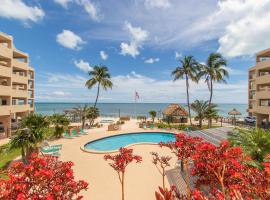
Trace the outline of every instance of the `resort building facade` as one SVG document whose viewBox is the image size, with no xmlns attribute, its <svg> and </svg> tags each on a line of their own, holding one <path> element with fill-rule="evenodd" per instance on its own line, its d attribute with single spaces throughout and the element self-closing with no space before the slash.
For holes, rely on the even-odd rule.
<svg viewBox="0 0 270 200">
<path fill-rule="evenodd" d="M 21 118 L 29 113 L 34 111 L 34 81 L 35 73 L 33 68 L 29 66 L 29 58 L 27 54 L 16 49 L 14 45 L 12 36 L 10 36 L 0 32 L 0 139 L 5 138 L 10 136 L 12 132 L 12 129 L 16 129 Z"/>
<path fill-rule="evenodd" d="M 256 64 L 255 66 L 250 68 L 248 78 L 249 82 L 248 89 L 248 99 L 249 97 L 248 104 L 249 104 L 248 111 L 250 116 L 255 116 L 257 119 L 257 126 L 263 126 L 267 125 L 268 127 L 270 120 L 270 48 L 265 50 L 264 50 L 256 54 Z"/>
</svg>

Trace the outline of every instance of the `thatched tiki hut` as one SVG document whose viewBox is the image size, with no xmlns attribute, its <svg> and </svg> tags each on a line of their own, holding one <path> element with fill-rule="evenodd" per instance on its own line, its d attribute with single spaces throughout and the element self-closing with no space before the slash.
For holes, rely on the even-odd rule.
<svg viewBox="0 0 270 200">
<path fill-rule="evenodd" d="M 169 106 L 164 109 L 162 113 L 163 115 L 163 120 L 167 121 L 169 123 L 187 123 L 188 116 L 188 112 L 182 107 L 178 104 L 170 104 Z"/>
</svg>

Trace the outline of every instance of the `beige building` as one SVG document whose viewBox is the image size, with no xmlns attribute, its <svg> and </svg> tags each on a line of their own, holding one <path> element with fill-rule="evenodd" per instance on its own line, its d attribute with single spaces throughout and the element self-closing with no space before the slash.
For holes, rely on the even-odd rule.
<svg viewBox="0 0 270 200">
<path fill-rule="evenodd" d="M 16 129 L 17 123 L 21 118 L 29 113 L 34 111 L 34 69 L 29 66 L 29 58 L 27 54 L 20 51 L 16 49 L 13 43 L 13 38 L 10 36 L 0 32 L 0 138 L 10 137 L 12 129 Z"/>
<path fill-rule="evenodd" d="M 249 71 L 249 106 L 248 111 L 250 116 L 256 116 L 257 118 L 257 125 L 260 126 L 266 123 L 267 124 L 269 123 L 270 119 L 270 48 L 256 54 L 256 66 L 250 68 Z"/>
</svg>

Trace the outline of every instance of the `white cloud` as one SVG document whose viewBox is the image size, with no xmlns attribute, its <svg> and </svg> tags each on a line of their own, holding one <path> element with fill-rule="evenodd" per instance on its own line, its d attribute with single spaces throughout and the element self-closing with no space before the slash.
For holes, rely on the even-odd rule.
<svg viewBox="0 0 270 200">
<path fill-rule="evenodd" d="M 88 72 L 92 70 L 92 68 L 89 63 L 84 61 L 81 59 L 80 61 L 76 61 L 76 59 L 74 62 L 75 66 L 81 70 L 87 73 Z"/>
<path fill-rule="evenodd" d="M 128 74 L 113 76 L 112 81 L 114 85 L 112 90 L 106 91 L 102 90 L 101 93 L 102 102 L 134 102 L 134 90 L 138 91 L 140 95 L 140 102 L 165 102 L 163 103 L 173 102 L 186 103 L 185 81 L 181 80 L 174 82 L 170 80 L 161 80 L 138 74 L 134 71 Z M 47 74 L 45 80 L 37 83 L 37 91 L 38 101 L 47 101 L 88 102 L 94 101 L 96 93 L 96 88 L 89 90 L 85 87 L 86 77 L 79 76 L 75 74 Z M 246 80 L 240 81 L 230 84 L 222 84 L 218 83 L 214 84 L 214 102 L 219 103 L 247 103 L 247 85 Z M 209 91 L 203 79 L 199 84 L 192 82 L 190 84 L 190 91 L 191 101 L 198 99 L 202 99 L 207 100 L 209 97 Z M 73 95 L 66 97 L 57 97 L 49 91 L 62 91 Z M 52 83 L 47 80 L 52 79 L 58 80 Z M 233 96 L 237 96 L 237 98 L 232 98 Z"/>
<path fill-rule="evenodd" d="M 220 16 L 229 16 L 232 20 L 226 27 L 224 34 L 219 38 L 219 42 L 220 46 L 218 51 L 222 53 L 228 57 L 232 57 L 246 55 L 251 55 L 259 51 L 270 47 L 270 29 L 267 27 L 270 27 L 270 0 L 263 0 L 259 1 L 253 0 L 228 0 L 226 1 L 219 1 L 219 12 L 215 15 Z"/>
<path fill-rule="evenodd" d="M 53 92 L 52 93 L 52 94 L 58 96 L 63 97 L 70 96 L 70 93 L 69 93 L 62 91 L 55 91 Z"/>
<path fill-rule="evenodd" d="M 91 18 L 96 21 L 99 21 L 101 17 L 99 13 L 98 7 L 91 1 L 89 0 L 76 0 L 76 1 L 79 5 L 83 6 L 84 10 L 88 13 Z"/>
<path fill-rule="evenodd" d="M 20 20 L 26 22 L 31 21 L 33 22 L 37 22 L 42 19 L 45 15 L 44 11 L 39 7 L 35 6 L 32 7 L 27 5 L 21 0 L 1 0 L 0 7 L 0 17 L 8 18 L 13 19 Z"/>
<path fill-rule="evenodd" d="M 246 71 L 244 71 L 236 69 L 229 67 L 222 67 L 227 70 L 230 76 L 233 75 L 246 75 L 246 77 L 248 72 Z"/>
<path fill-rule="evenodd" d="M 177 49 L 181 51 L 200 46 L 206 49 L 211 48 L 214 52 L 218 48 L 221 53 L 228 57 L 240 56 L 253 54 L 258 51 L 270 47 L 270 28 L 270 11 L 270 0 L 221 0 L 185 1 L 181 1 L 171 0 L 171 5 L 169 9 L 149 9 L 145 8 L 146 0 L 135 0 L 128 3 L 124 3 L 112 0 L 107 0 L 106 4 L 113 4 L 116 12 L 111 11 L 109 7 L 102 5 L 103 12 L 106 13 L 105 17 L 106 21 L 102 27 L 91 27 L 89 31 L 92 34 L 88 34 L 90 38 L 121 41 L 127 40 L 127 37 L 121 29 L 124 18 L 133 24 L 138 24 L 142 27 L 146 28 L 151 37 L 147 42 L 147 46 L 165 49 Z M 134 43 L 125 42 L 121 45 L 129 54 L 131 51 L 134 58 L 140 51 Z"/>
<path fill-rule="evenodd" d="M 169 0 L 145 0 L 145 6 L 148 8 L 169 8 L 171 5 Z"/>
<path fill-rule="evenodd" d="M 175 51 L 175 58 L 178 59 L 182 57 L 182 53 L 177 51 Z"/>
<path fill-rule="evenodd" d="M 60 5 L 66 9 L 68 8 L 68 4 L 73 2 L 73 0 L 54 0 L 54 2 Z"/>
<path fill-rule="evenodd" d="M 252 55 L 257 52 L 270 46 L 270 38 L 268 37 L 270 33 L 270 29 L 266 28 L 270 26 L 270 12 L 269 14 L 270 6 L 270 0 L 264 0 L 258 1 L 254 0 L 218 0 L 217 9 L 211 14 L 204 17 L 192 24 L 192 28 L 185 31 L 185 36 L 190 36 L 195 42 L 207 41 L 215 39 L 218 40 L 219 44 L 218 52 L 222 53 L 225 57 L 247 56 Z"/>
<path fill-rule="evenodd" d="M 103 51 L 100 51 L 100 56 L 102 60 L 107 60 L 108 59 L 108 55 L 105 51 L 101 50 Z"/>
<path fill-rule="evenodd" d="M 159 62 L 161 60 L 158 58 L 150 58 L 146 60 L 145 59 L 145 63 L 152 64 L 156 62 Z"/>
<path fill-rule="evenodd" d="M 67 30 L 63 30 L 61 34 L 60 32 L 57 36 L 57 42 L 61 45 L 67 48 L 75 50 L 80 50 L 82 45 L 85 43 L 81 38 L 81 37 L 72 32 L 73 31 Z"/>
<path fill-rule="evenodd" d="M 135 58 L 136 56 L 140 54 L 139 49 L 138 51 L 138 46 L 133 42 L 130 43 L 130 44 L 122 42 L 120 46 L 121 50 L 121 54 L 124 55 L 129 55 Z"/>
<path fill-rule="evenodd" d="M 121 48 L 121 54 L 124 55 L 129 55 L 135 58 L 136 56 L 140 54 L 139 49 L 142 48 L 143 44 L 149 37 L 149 32 L 145 30 L 144 30 L 140 27 L 133 27 L 131 23 L 127 22 L 125 22 L 124 29 L 128 31 L 130 35 L 131 39 L 130 43 L 129 44 L 124 42 L 122 42 L 120 46 Z"/>
<path fill-rule="evenodd" d="M 72 3 L 73 3 L 82 7 L 85 11 L 90 17 L 91 19 L 95 21 L 99 21 L 101 19 L 101 15 L 98 6 L 90 0 L 54 0 L 54 2 L 60 5 L 66 9 L 67 9 L 69 4 Z"/>
</svg>

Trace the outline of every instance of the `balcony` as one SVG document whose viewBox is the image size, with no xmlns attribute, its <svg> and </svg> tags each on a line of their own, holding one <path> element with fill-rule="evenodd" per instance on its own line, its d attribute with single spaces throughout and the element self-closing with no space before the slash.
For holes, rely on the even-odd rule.
<svg viewBox="0 0 270 200">
<path fill-rule="evenodd" d="M 270 74 L 268 74 L 266 75 L 257 77 L 256 79 L 256 83 L 257 85 L 270 83 Z"/>
<path fill-rule="evenodd" d="M 9 105 L 0 105 L 0 114 L 1 116 L 10 115 L 11 106 Z"/>
<path fill-rule="evenodd" d="M 0 95 L 3 96 L 10 96 L 11 94 L 11 86 L 8 86 L 0 85 Z"/>
<path fill-rule="evenodd" d="M 12 113 L 21 112 L 25 112 L 30 110 L 30 105 L 28 104 L 25 104 L 21 105 L 12 105 L 11 107 L 11 111 Z"/>
<path fill-rule="evenodd" d="M 28 93 L 27 90 L 13 89 L 12 90 L 12 97 L 21 98 L 27 98 L 28 97 Z"/>
<path fill-rule="evenodd" d="M 19 68 L 24 70 L 28 70 L 28 63 L 24 62 L 14 59 L 13 58 L 12 64 L 13 62 L 13 67 Z"/>
<path fill-rule="evenodd" d="M 8 58 L 12 58 L 12 49 L 9 48 L 3 45 L 0 45 L 0 56 L 3 57 Z"/>
<path fill-rule="evenodd" d="M 12 73 L 12 71 L 10 67 L 1 66 L 0 64 L 0 76 L 9 77 L 11 77 Z"/>
<path fill-rule="evenodd" d="M 21 75 L 18 73 L 14 74 L 12 76 L 12 82 L 17 83 L 26 84 L 27 86 L 28 82 L 28 77 L 26 76 Z"/>
<path fill-rule="evenodd" d="M 257 106 L 255 110 L 254 108 L 255 112 L 262 114 L 267 114 L 267 116 L 270 112 L 270 106 Z"/>
</svg>

